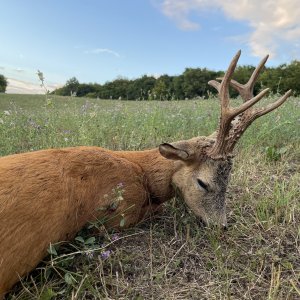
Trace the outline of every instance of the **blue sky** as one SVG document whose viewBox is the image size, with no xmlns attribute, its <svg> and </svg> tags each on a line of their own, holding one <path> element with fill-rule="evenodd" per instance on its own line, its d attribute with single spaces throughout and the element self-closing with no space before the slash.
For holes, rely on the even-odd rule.
<svg viewBox="0 0 300 300">
<path fill-rule="evenodd" d="M 94 82 L 103 83 L 119 77 L 135 78 L 145 74 L 158 76 L 162 74 L 176 75 L 182 73 L 186 67 L 206 67 L 217 70 L 224 70 L 238 49 L 242 49 L 241 64 L 256 64 L 264 54 L 272 54 L 267 65 L 275 65 L 300 58 L 300 12 L 298 0 L 271 0 L 263 2 L 256 0 L 248 1 L 216 0 L 55 0 L 9 0 L 1 2 L 1 22 L 0 73 L 10 79 L 10 91 L 36 92 L 38 87 L 36 72 L 39 68 L 43 72 L 49 87 L 64 84 L 71 76 L 76 76 L 80 82 Z"/>
</svg>

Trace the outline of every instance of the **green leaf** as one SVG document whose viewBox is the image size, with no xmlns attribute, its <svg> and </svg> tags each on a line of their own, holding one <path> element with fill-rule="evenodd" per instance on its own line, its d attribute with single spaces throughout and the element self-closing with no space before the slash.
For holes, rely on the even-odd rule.
<svg viewBox="0 0 300 300">
<path fill-rule="evenodd" d="M 64 277 L 65 282 L 69 285 L 74 285 L 72 284 L 76 283 L 76 281 L 74 277 L 69 273 L 66 273 Z"/>
<path fill-rule="evenodd" d="M 41 300 L 50 300 L 54 298 L 55 296 L 56 298 L 57 293 L 54 292 L 51 288 L 47 288 L 47 289 L 43 291 L 39 298 Z"/>
<path fill-rule="evenodd" d="M 87 245 L 93 245 L 94 244 L 96 239 L 94 238 L 96 237 L 91 237 L 87 239 L 84 243 Z"/>
<path fill-rule="evenodd" d="M 52 255 L 57 256 L 58 255 L 55 247 L 53 244 L 50 244 L 49 248 L 47 250 L 48 253 Z"/>
<path fill-rule="evenodd" d="M 85 243 L 84 239 L 80 236 L 78 236 L 74 239 L 77 241 L 81 242 L 83 245 Z"/>
</svg>

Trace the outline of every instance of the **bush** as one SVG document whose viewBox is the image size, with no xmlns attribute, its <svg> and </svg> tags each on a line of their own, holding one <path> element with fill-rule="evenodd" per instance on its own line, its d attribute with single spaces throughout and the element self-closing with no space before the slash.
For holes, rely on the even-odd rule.
<svg viewBox="0 0 300 300">
<path fill-rule="evenodd" d="M 7 86 L 8 83 L 6 78 L 2 75 L 0 75 L 0 91 L 1 93 L 5 93 Z"/>
</svg>

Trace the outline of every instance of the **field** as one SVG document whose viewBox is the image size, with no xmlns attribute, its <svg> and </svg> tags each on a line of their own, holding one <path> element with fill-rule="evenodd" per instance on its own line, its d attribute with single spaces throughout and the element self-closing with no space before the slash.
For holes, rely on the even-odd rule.
<svg viewBox="0 0 300 300">
<path fill-rule="evenodd" d="M 121 233 L 102 231 L 96 235 L 87 229 L 79 233 L 76 239 L 70 243 L 62 243 L 49 249 L 50 255 L 8 295 L 8 299 L 222 299 L 300 299 L 300 120 L 300 98 L 290 98 L 282 107 L 254 122 L 244 135 L 237 147 L 233 170 L 227 197 L 229 226 L 226 232 L 202 227 L 197 219 L 185 206 L 180 198 L 175 198 L 166 204 L 164 212 L 156 217 Z M 0 156 L 47 148 L 81 145 L 95 145 L 118 150 L 139 150 L 158 146 L 162 142 L 168 142 L 211 133 L 216 129 L 218 118 L 218 99 L 190 101 L 148 102 L 79 99 L 48 96 L 0 95 Z M 275 100 L 275 96 L 269 96 L 264 104 Z"/>
</svg>

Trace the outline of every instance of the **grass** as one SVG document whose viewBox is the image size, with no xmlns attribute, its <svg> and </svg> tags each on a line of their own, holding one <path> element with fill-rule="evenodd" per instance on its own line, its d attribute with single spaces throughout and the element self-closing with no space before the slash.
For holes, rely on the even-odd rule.
<svg viewBox="0 0 300 300">
<path fill-rule="evenodd" d="M 197 219 L 177 197 L 166 204 L 164 212 L 155 218 L 120 233 L 107 232 L 104 227 L 98 235 L 86 229 L 79 233 L 74 242 L 51 246 L 49 255 L 37 269 L 21 281 L 8 296 L 8 299 L 227 299 L 300 299 L 300 191 L 299 187 L 300 137 L 300 103 L 298 98 L 291 98 L 281 108 L 257 120 L 245 133 L 238 146 L 228 193 L 228 207 L 229 229 L 225 232 L 202 227 Z M 45 96 L 0 95 L 0 154 L 4 155 L 46 148 L 79 145 L 96 145 L 113 149 L 138 150 L 157 146 L 161 141 L 173 141 L 211 133 L 216 127 L 218 119 L 218 101 L 212 99 L 203 101 L 145 102 L 131 102 L 50 97 L 46 103 Z M 266 102 L 275 101 L 274 97 L 269 97 Z"/>
</svg>

